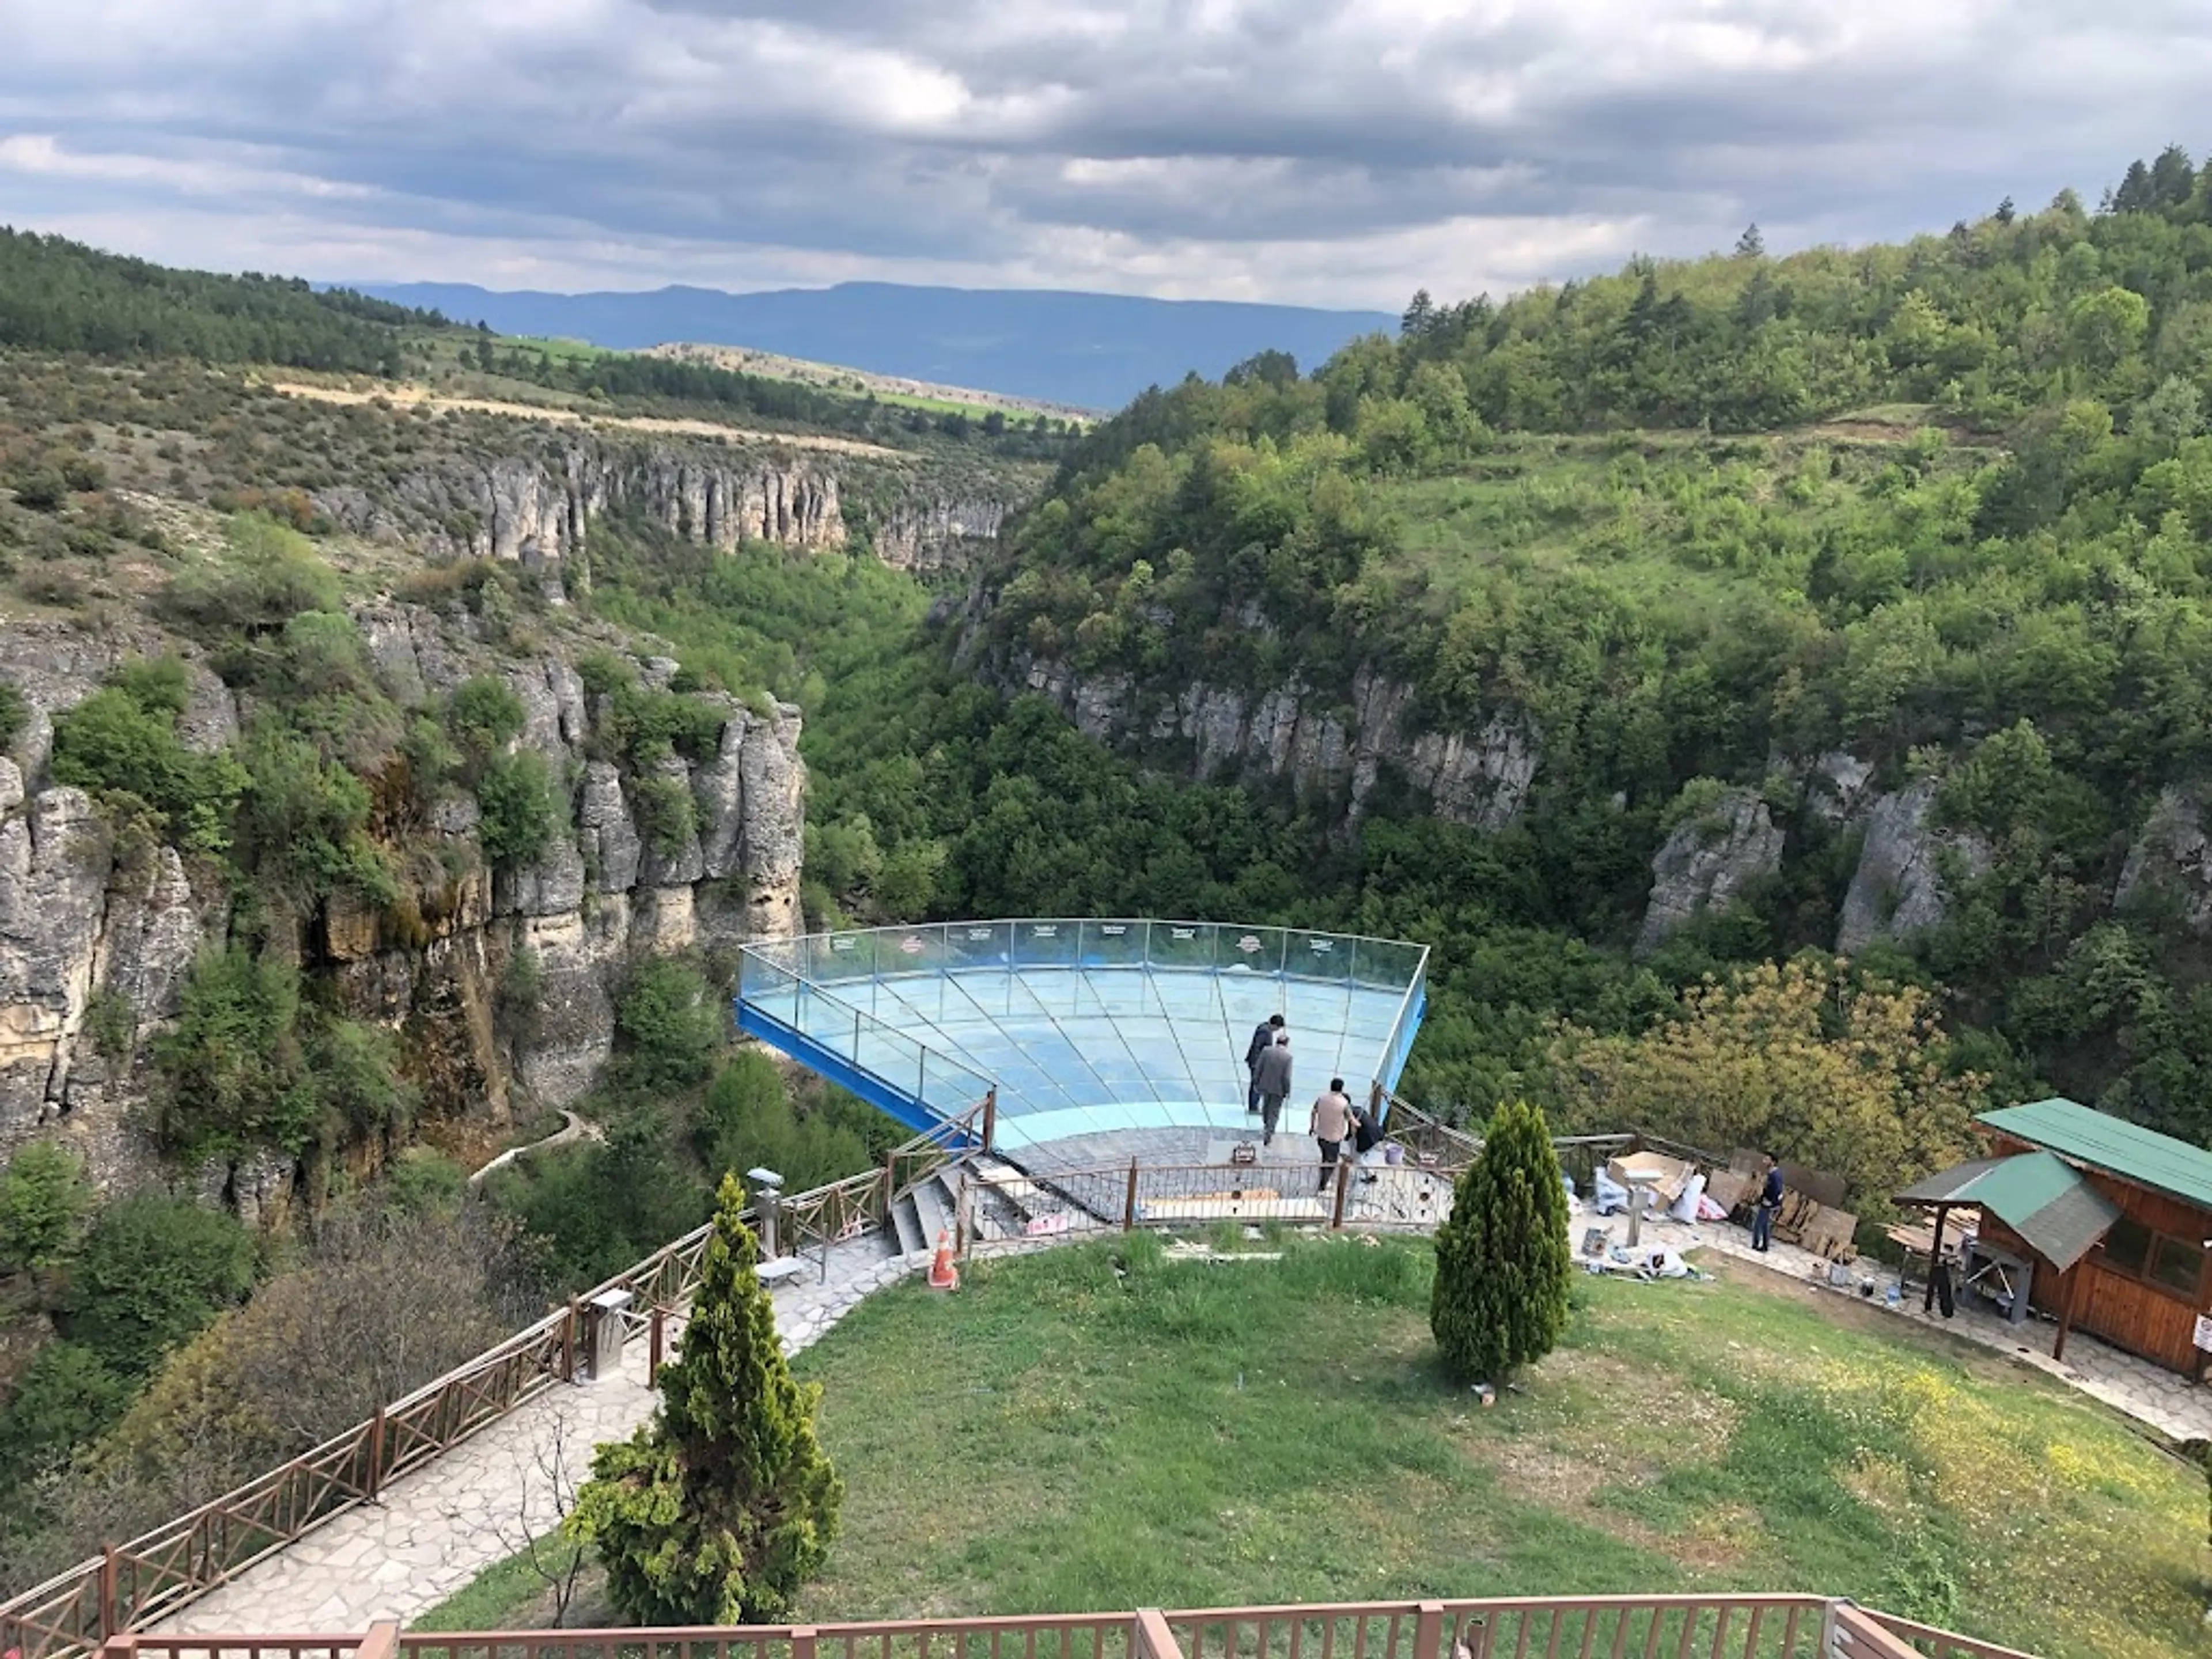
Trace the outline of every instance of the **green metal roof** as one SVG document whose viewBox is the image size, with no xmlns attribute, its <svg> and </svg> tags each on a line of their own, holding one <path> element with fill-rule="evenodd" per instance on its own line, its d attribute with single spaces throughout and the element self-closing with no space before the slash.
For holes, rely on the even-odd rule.
<svg viewBox="0 0 2212 1659">
<path fill-rule="evenodd" d="M 2118 1119 L 2062 1097 L 1982 1113 L 1975 1121 L 2006 1135 L 2133 1183 L 2169 1194 L 2197 1207 L 2212 1211 L 2212 1152 Z"/>
<path fill-rule="evenodd" d="M 1976 1160 L 1931 1176 L 1897 1194 L 1898 1202 L 1923 1206 L 1972 1204 L 2002 1220 L 2060 1272 L 2072 1266 L 2106 1235 L 2121 1212 L 2088 1184 L 2077 1170 L 2047 1151 L 2039 1151 L 2002 1158 Z"/>
<path fill-rule="evenodd" d="M 1977 1182 L 2008 1158 L 2001 1157 L 1974 1160 L 1929 1176 L 1895 1195 L 1895 1202 L 1910 1206 L 1929 1206 L 1975 1203 L 1968 1194 Z"/>
</svg>

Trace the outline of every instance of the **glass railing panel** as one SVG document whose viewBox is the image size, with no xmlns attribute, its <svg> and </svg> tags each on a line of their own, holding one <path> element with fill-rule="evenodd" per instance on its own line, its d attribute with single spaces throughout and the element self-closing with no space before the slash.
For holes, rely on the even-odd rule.
<svg viewBox="0 0 2212 1659">
<path fill-rule="evenodd" d="M 1285 935 L 1285 972 L 1292 976 L 1347 982 L 1352 978 L 1354 941 L 1347 937 L 1328 933 L 1293 931 Z"/>
<path fill-rule="evenodd" d="M 1013 962 L 1019 968 L 1060 968 L 1075 966 L 1080 941 L 1081 922 L 1070 920 L 1024 921 L 1013 923 Z"/>
<path fill-rule="evenodd" d="M 1149 963 L 1156 969 L 1211 970 L 1215 965 L 1218 926 L 1211 922 L 1153 922 L 1147 936 Z"/>
<path fill-rule="evenodd" d="M 1084 920 L 1076 924 L 1079 930 L 1078 960 L 1087 968 L 1110 970 L 1140 969 L 1146 960 L 1148 924 L 1139 919 Z"/>
<path fill-rule="evenodd" d="M 1216 928 L 1215 968 L 1224 971 L 1243 970 L 1256 974 L 1278 975 L 1283 970 L 1286 936 L 1284 929 L 1267 927 L 1241 927 L 1224 926 Z"/>
</svg>

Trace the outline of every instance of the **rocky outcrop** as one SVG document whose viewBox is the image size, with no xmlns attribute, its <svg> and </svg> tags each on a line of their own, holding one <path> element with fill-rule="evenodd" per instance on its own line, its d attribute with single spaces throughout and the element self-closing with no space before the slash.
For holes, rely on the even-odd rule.
<svg viewBox="0 0 2212 1659">
<path fill-rule="evenodd" d="M 1750 881 L 1778 872 L 1784 854 L 1784 832 L 1772 823 L 1767 805 L 1756 791 L 1740 787 L 1726 790 L 1717 800 L 1676 825 L 1652 860 L 1654 882 L 1635 948 L 1639 954 L 1648 953 L 1701 912 L 1724 909 Z"/>
<path fill-rule="evenodd" d="M 400 902 L 380 908 L 341 893 L 311 920 L 297 943 L 302 965 L 326 979 L 348 1014 L 394 1029 L 428 1117 L 465 1117 L 496 1127 L 512 1116 L 511 1083 L 538 1100 L 562 1105 L 586 1089 L 611 1043 L 614 996 L 636 956 L 796 932 L 804 787 L 796 708 L 723 701 L 720 744 L 702 764 L 662 759 L 657 776 L 690 792 L 696 830 L 678 845 L 655 846 L 639 829 L 635 778 L 591 750 L 591 715 L 581 679 L 557 651 L 519 662 L 489 649 L 466 613 L 381 605 L 356 617 L 381 679 L 402 702 L 422 702 L 483 673 L 504 677 L 526 710 L 518 743 L 539 750 L 567 796 L 567 824 L 535 866 L 492 873 L 476 855 L 477 803 L 457 795 L 433 805 Z M 213 872 L 198 876 L 173 848 L 117 847 L 94 804 L 79 789 L 39 786 L 15 762 L 0 758 L 0 1152 L 33 1134 L 62 1134 L 82 1146 L 103 1183 L 126 1183 L 155 1172 L 150 1142 L 136 1119 L 146 1091 L 145 1040 L 176 1014 L 194 955 L 222 938 L 229 898 Z M 0 653 L 33 668 L 17 681 L 49 716 L 89 692 L 117 658 L 112 643 L 12 629 L 0 630 Z M 281 1214 L 290 1178 L 246 1160 L 200 1173 L 201 1185 L 246 1214 Z M 50 722 L 17 742 L 25 758 L 50 748 Z M 124 1051 L 103 1053 L 95 1035 L 120 1028 Z M 505 988 L 527 981 L 527 1006 L 515 1007 Z M 210 712 L 201 741 L 224 730 Z M 237 719 L 226 696 L 207 707 Z"/>
<path fill-rule="evenodd" d="M 906 504 L 893 510 L 876 530 L 873 539 L 876 554 L 888 566 L 921 574 L 963 568 L 981 550 L 996 544 L 1009 509 L 1006 502 L 988 499 L 938 499 Z"/>
<path fill-rule="evenodd" d="M 1838 954 L 1850 955 L 1877 940 L 1905 941 L 1940 924 L 1948 916 L 1950 900 L 1947 865 L 1967 879 L 1986 872 L 1991 858 L 1987 842 L 1974 834 L 1940 830 L 1931 822 L 1937 789 L 1933 781 L 1923 781 L 1900 792 L 1874 796 L 1864 811 L 1862 852 L 1842 908 L 1836 948 Z"/>
<path fill-rule="evenodd" d="M 590 521 L 605 512 L 628 508 L 656 520 L 678 536 L 728 552 L 746 540 L 814 549 L 842 546 L 848 535 L 836 474 L 806 462 L 720 447 L 691 450 L 620 445 L 587 438 L 538 457 L 510 456 L 487 459 L 444 453 L 374 489 L 350 483 L 316 493 L 315 506 L 341 526 L 374 539 L 411 542 L 437 557 L 479 556 L 545 570 L 578 563 L 587 552 Z"/>
<path fill-rule="evenodd" d="M 1526 718 L 1505 710 L 1494 714 L 1476 731 L 1424 730 L 1410 715 L 1410 690 L 1364 668 L 1354 676 L 1349 705 L 1325 698 L 1300 680 L 1255 696 L 1228 687 L 1194 683 L 1171 696 L 1146 697 L 1127 674 L 1075 677 L 1056 664 L 1024 662 L 1017 665 L 1020 684 L 1054 698 L 1085 733 L 1113 744 L 1188 744 L 1199 775 L 1261 775 L 1290 781 L 1302 793 L 1345 797 L 1355 818 L 1385 775 L 1394 775 L 1449 821 L 1491 830 L 1504 828 L 1520 817 L 1540 762 L 1539 735 Z"/>
<path fill-rule="evenodd" d="M 2201 937 L 2212 938 L 2212 835 L 2208 835 L 2203 799 L 2197 792 L 2170 786 L 2162 791 L 2141 834 L 2131 845 L 2115 891 L 2114 908 L 2142 906 L 2170 908 L 2182 926 Z"/>
<path fill-rule="evenodd" d="M 44 781 L 52 750 L 53 718 L 97 690 L 106 675 L 126 661 L 167 654 L 183 654 L 186 674 L 187 705 L 179 720 L 179 731 L 187 745 L 204 753 L 234 740 L 239 731 L 239 714 L 234 698 L 218 678 L 185 648 L 150 628 L 132 624 L 89 628 L 52 621 L 10 623 L 0 634 L 0 672 L 23 696 L 28 710 L 24 730 L 12 747 L 23 779 L 35 787 Z"/>
</svg>

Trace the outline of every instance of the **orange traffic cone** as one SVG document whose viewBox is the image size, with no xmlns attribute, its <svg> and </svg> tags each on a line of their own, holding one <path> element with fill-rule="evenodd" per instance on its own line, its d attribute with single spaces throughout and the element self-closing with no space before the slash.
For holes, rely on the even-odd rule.
<svg viewBox="0 0 2212 1659">
<path fill-rule="evenodd" d="M 941 1229 L 938 1237 L 934 1257 L 928 1275 L 928 1284 L 933 1289 L 951 1291 L 958 1287 L 958 1275 L 952 1260 L 952 1248 L 948 1230 Z"/>
</svg>

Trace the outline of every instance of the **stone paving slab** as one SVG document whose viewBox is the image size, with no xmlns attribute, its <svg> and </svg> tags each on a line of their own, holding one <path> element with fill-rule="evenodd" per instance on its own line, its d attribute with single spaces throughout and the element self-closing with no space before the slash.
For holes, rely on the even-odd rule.
<svg viewBox="0 0 2212 1659">
<path fill-rule="evenodd" d="M 645 1382 L 647 1343 L 640 1338 L 626 1344 L 620 1374 L 592 1383 L 555 1386 L 434 1462 L 392 1483 L 378 1502 L 353 1508 L 156 1627 L 154 1633 L 199 1634 L 362 1630 L 378 1619 L 412 1620 L 555 1526 L 587 1470 L 594 1445 L 626 1437 L 648 1418 L 659 1398 Z M 786 1352 L 797 1353 L 812 1344 L 870 1292 L 927 1267 L 928 1255 L 886 1256 L 882 1236 L 870 1233 L 830 1250 L 825 1280 L 813 1256 L 801 1278 L 770 1292 Z"/>
</svg>

